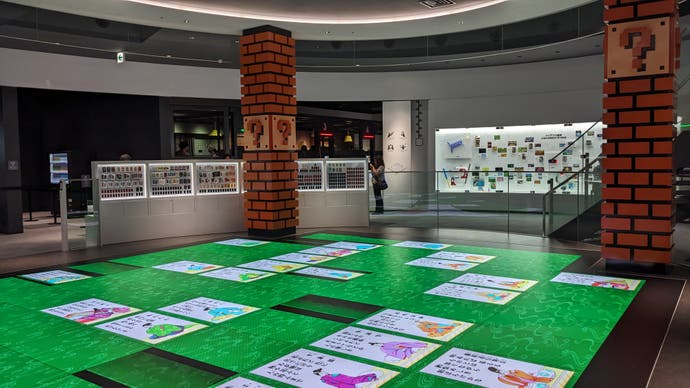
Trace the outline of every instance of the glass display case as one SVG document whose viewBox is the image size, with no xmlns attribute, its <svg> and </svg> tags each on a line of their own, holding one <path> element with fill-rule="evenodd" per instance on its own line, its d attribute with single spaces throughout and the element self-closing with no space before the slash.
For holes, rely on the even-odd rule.
<svg viewBox="0 0 690 388">
<path fill-rule="evenodd" d="M 235 162 L 200 162 L 196 164 L 196 183 L 198 195 L 210 195 L 219 194 L 238 193 L 239 188 L 238 181 L 238 177 L 239 163 Z"/>
<path fill-rule="evenodd" d="M 544 193 L 549 190 L 549 180 L 552 179 L 556 185 L 584 167 L 586 158 L 594 159 L 600 154 L 603 141 L 603 126 L 599 123 L 582 123 L 470 128 L 444 128 L 436 130 L 435 143 L 437 189 L 441 192 L 479 192 Z M 576 179 L 561 188 L 563 192 L 575 191 L 579 184 Z"/>
<path fill-rule="evenodd" d="M 101 200 L 116 200 L 142 198 L 146 198 L 146 171 L 145 164 L 133 164 L 118 164 L 98 165 L 96 177 L 100 180 L 99 188 Z"/>
<path fill-rule="evenodd" d="M 334 160 L 326 160 L 326 191 L 352 191 L 367 190 L 367 164 L 366 160 L 347 160 L 338 159 Z"/>
<path fill-rule="evenodd" d="M 324 189 L 323 180 L 324 160 L 297 160 L 298 168 L 298 191 L 323 191 Z"/>
<path fill-rule="evenodd" d="M 188 196 L 194 194 L 194 189 L 192 167 L 192 163 L 149 163 L 150 189 L 150 194 L 151 198 L 160 197 Z"/>
</svg>

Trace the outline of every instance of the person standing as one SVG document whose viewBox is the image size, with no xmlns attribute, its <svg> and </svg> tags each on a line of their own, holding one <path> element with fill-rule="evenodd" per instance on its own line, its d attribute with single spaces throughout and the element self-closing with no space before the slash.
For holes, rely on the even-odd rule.
<svg viewBox="0 0 690 388">
<path fill-rule="evenodd" d="M 385 165 L 382 158 L 378 157 L 374 159 L 374 163 L 369 165 L 372 176 L 372 183 L 376 205 L 375 214 L 383 214 L 383 202 L 382 191 L 388 187 L 387 183 L 385 179 Z"/>
</svg>

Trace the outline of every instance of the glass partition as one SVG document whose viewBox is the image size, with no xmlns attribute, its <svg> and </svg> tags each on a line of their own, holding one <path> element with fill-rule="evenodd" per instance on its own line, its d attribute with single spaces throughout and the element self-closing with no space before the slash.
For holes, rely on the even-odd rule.
<svg viewBox="0 0 690 388">
<path fill-rule="evenodd" d="M 60 190 L 61 219 L 62 237 L 62 251 L 84 249 L 98 246 L 100 242 L 100 222 L 98 205 L 98 201 L 94 201 L 93 196 L 93 192 L 99 192 L 98 187 L 99 182 L 98 179 L 81 179 L 77 180 L 66 180 L 61 183 Z"/>
<path fill-rule="evenodd" d="M 499 170 L 467 172 L 466 176 L 460 172 L 437 171 L 425 172 L 385 172 L 389 188 L 383 192 L 384 214 L 374 214 L 375 202 L 372 188 L 369 195 L 370 224 L 391 227 L 412 227 L 428 229 L 444 228 L 495 231 L 531 235 L 545 236 L 558 232 L 582 239 L 596 232 L 588 229 L 585 213 L 599 205 L 601 198 L 601 189 L 599 161 L 587 162 L 586 168 L 573 172 L 530 170 Z M 535 185 L 544 190 L 525 190 L 531 185 Z M 595 218 L 598 225 L 598 214 Z"/>
</svg>

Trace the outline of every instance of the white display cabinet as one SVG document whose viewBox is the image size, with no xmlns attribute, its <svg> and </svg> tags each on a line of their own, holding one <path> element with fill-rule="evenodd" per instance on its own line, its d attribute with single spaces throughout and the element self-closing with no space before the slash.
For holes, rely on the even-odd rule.
<svg viewBox="0 0 690 388">
<path fill-rule="evenodd" d="M 299 228 L 359 226 L 368 226 L 369 222 L 368 213 L 368 172 L 366 159 L 303 159 L 298 161 L 298 176 L 299 206 Z"/>
<path fill-rule="evenodd" d="M 239 191 L 239 161 L 224 161 L 194 160 L 182 162 L 173 160 L 161 161 L 92 162 L 92 173 L 101 180 L 98 191 L 94 193 L 101 221 L 101 243 L 105 245 L 124 242 L 182 236 L 244 231 L 243 198 Z"/>
</svg>

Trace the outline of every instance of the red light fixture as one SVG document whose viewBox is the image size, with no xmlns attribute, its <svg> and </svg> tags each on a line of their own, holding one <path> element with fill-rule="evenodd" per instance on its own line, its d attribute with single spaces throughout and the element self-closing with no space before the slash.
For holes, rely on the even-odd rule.
<svg viewBox="0 0 690 388">
<path fill-rule="evenodd" d="M 322 129 L 320 133 L 319 132 L 320 137 L 333 137 L 333 133 L 328 131 L 327 124 L 324 122 L 322 126 Z"/>
<path fill-rule="evenodd" d="M 374 139 L 375 137 L 375 135 L 374 134 L 370 132 L 369 127 L 366 127 L 365 132 L 363 135 L 363 139 Z"/>
</svg>

